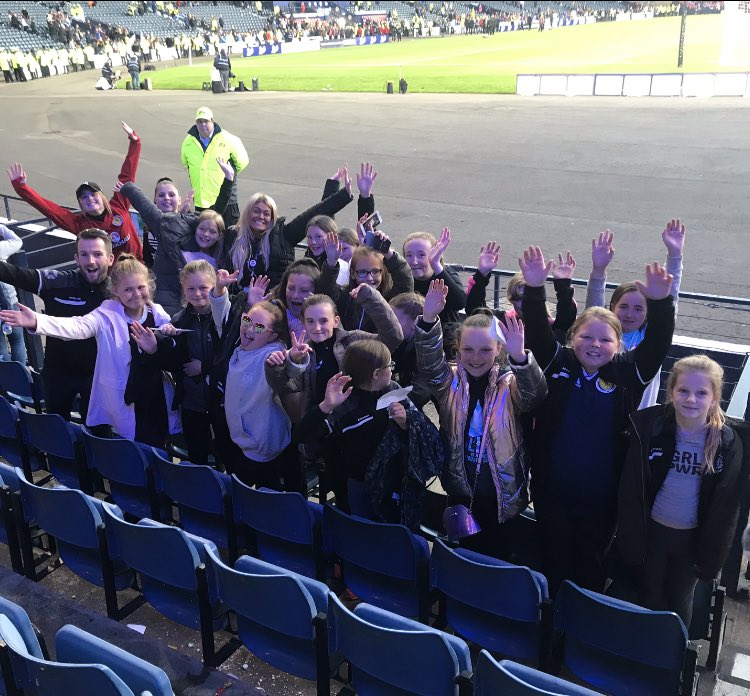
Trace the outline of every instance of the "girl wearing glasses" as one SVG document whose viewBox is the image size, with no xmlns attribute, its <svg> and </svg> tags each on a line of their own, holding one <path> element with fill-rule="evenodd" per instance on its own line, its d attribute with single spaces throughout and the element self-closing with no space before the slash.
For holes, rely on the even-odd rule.
<svg viewBox="0 0 750 696">
<path fill-rule="evenodd" d="M 377 231 L 373 233 L 373 244 L 386 250 L 382 253 L 364 244 L 354 249 L 350 263 L 349 284 L 346 288 L 339 287 L 336 282 L 340 267 L 338 261 L 342 252 L 341 241 L 335 233 L 327 235 L 326 246 L 326 260 L 321 269 L 320 287 L 322 292 L 330 296 L 336 304 L 343 328 L 347 330 L 361 330 L 373 333 L 376 329 L 373 318 L 369 316 L 365 308 L 357 305 L 350 292 L 362 284 L 368 285 L 379 292 L 387 301 L 404 292 L 413 292 L 414 281 L 410 268 L 404 259 L 390 247 L 390 239 L 383 232 Z"/>
<path fill-rule="evenodd" d="M 452 504 L 463 504 L 470 508 L 481 529 L 479 533 L 461 540 L 462 545 L 485 554 L 508 560 L 512 559 L 515 521 L 528 504 L 527 470 L 520 416 L 538 406 L 546 397 L 547 387 L 541 370 L 531 354 L 524 349 L 524 325 L 511 314 L 503 325 L 488 313 L 475 314 L 465 319 L 456 332 L 457 362 L 454 367 L 445 357 L 441 322 L 439 316 L 446 304 L 448 289 L 443 280 L 433 280 L 426 295 L 423 315 L 418 319 L 414 340 L 421 377 L 426 380 L 439 406 L 440 425 L 447 442 L 445 464 L 441 480 Z"/>
</svg>

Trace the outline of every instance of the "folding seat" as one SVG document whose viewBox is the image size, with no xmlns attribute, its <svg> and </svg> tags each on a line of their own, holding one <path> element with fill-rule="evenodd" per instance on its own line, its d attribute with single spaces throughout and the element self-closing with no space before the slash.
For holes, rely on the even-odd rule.
<svg viewBox="0 0 750 696">
<path fill-rule="evenodd" d="M 21 439 L 19 431 L 19 421 L 18 408 L 4 397 L 0 395 L 0 457 L 13 466 L 22 466 L 22 448 Z"/>
<path fill-rule="evenodd" d="M 727 613 L 724 609 L 726 591 L 724 587 L 719 585 L 717 581 L 699 581 L 694 594 L 692 620 L 688 631 L 690 640 L 709 640 L 709 647 L 706 662 L 706 669 L 712 671 L 716 669 L 718 656 L 722 648 L 727 618 Z"/>
<path fill-rule="evenodd" d="M 32 408 L 38 413 L 43 412 L 43 402 L 40 376 L 29 368 L 17 361 L 0 361 L 0 393 L 11 402 L 18 403 L 28 408 Z"/>
<path fill-rule="evenodd" d="M 303 575 L 321 580 L 325 580 L 325 566 L 322 542 L 322 527 L 323 509 L 321 505 L 308 501 L 300 493 L 275 491 L 263 488 L 255 489 L 248 486 L 233 475 L 231 482 L 233 505 L 235 521 L 254 532 L 258 557 L 266 561 Z"/>
<path fill-rule="evenodd" d="M 0 513 L 2 520 L 0 527 L 0 541 L 8 546 L 12 569 L 19 574 L 23 574 L 23 566 L 20 547 L 18 525 L 14 510 L 14 499 L 19 490 L 19 482 L 14 468 L 0 462 Z"/>
</svg>

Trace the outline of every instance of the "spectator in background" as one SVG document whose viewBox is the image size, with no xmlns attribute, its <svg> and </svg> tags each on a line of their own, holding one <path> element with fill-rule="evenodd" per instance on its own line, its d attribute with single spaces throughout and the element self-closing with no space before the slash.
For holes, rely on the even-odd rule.
<svg viewBox="0 0 750 696">
<path fill-rule="evenodd" d="M 10 360 L 26 364 L 26 348 L 22 329 L 2 326 L 3 331 L 8 343 L 0 337 L 0 360 Z M 0 261 L 6 262 L 8 258 L 22 249 L 23 243 L 20 237 L 16 235 L 14 231 L 4 225 L 0 224 Z M 6 283 L 0 283 L 0 306 L 4 309 L 18 309 L 18 300 L 15 288 L 11 285 Z"/>
<path fill-rule="evenodd" d="M 202 211 L 215 204 L 220 188 L 225 176 L 217 161 L 217 157 L 229 163 L 238 175 L 249 163 L 249 157 L 240 139 L 222 128 L 215 122 L 212 111 L 207 107 L 200 107 L 196 113 L 196 123 L 189 130 L 182 144 L 181 154 L 182 162 L 190 178 L 191 185 L 195 192 L 195 211 Z M 237 177 L 235 177 L 230 200 L 223 214 L 226 227 L 234 226 L 239 219 L 239 210 L 237 198 Z"/>
<path fill-rule="evenodd" d="M 229 91 L 229 77 L 231 69 L 231 63 L 228 57 L 225 49 L 220 49 L 215 58 L 214 62 L 214 66 L 219 72 L 222 85 L 222 89 L 225 93 Z"/>
<path fill-rule="evenodd" d="M 127 59 L 127 68 L 130 74 L 131 78 L 132 90 L 140 90 L 140 79 L 141 65 L 137 56 L 132 52 Z"/>
</svg>

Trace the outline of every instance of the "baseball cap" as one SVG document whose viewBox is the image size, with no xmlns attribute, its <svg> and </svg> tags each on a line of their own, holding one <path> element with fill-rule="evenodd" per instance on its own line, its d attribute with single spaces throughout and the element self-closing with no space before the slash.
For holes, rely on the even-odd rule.
<svg viewBox="0 0 750 696">
<path fill-rule="evenodd" d="M 102 190 L 98 184 L 92 181 L 85 181 L 81 184 L 80 184 L 76 190 L 76 199 L 80 198 L 82 194 L 85 190 L 89 190 L 93 192 L 102 192 Z"/>
<path fill-rule="evenodd" d="M 213 121 L 214 118 L 211 109 L 207 107 L 201 107 L 197 110 L 195 120 L 203 119 Z"/>
</svg>

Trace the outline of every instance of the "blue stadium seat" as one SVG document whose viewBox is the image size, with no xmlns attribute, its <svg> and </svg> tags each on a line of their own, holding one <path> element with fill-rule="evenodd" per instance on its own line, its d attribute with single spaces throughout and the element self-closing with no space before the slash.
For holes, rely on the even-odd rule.
<svg viewBox="0 0 750 696">
<path fill-rule="evenodd" d="M 29 368 L 17 361 L 0 361 L 0 393 L 11 402 L 18 403 L 28 408 L 32 408 L 38 413 L 44 411 L 39 376 L 32 372 Z"/>
<path fill-rule="evenodd" d="M 556 596 L 554 610 L 554 624 L 562 645 L 562 663 L 576 676 L 595 688 L 616 696 L 631 694 L 642 696 L 687 696 L 694 692 L 696 650 L 689 644 L 687 630 L 679 617 L 672 612 L 652 611 L 636 605 L 581 588 L 566 579 Z"/>
<path fill-rule="evenodd" d="M 351 516 L 332 506 L 326 505 L 323 512 L 323 525 L 324 547 L 331 552 L 340 560 L 343 580 L 348 588 L 364 601 L 405 616 L 419 618 L 421 622 L 427 623 L 430 608 L 429 587 L 429 549 L 425 539 L 413 534 L 406 526 L 375 522 Z"/>
<path fill-rule="evenodd" d="M 597 696 L 598 692 L 589 689 L 521 664 L 507 660 L 498 663 L 486 650 L 482 650 L 479 655 L 474 675 L 474 696 Z"/>
<path fill-rule="evenodd" d="M 300 493 L 273 491 L 265 488 L 254 489 L 241 482 L 235 475 L 231 482 L 235 521 L 254 531 L 258 555 L 266 561 L 303 575 L 321 580 L 325 580 L 325 565 L 322 546 L 322 527 L 323 509 L 321 505 L 306 500 Z"/>
<path fill-rule="evenodd" d="M 237 616 L 238 636 L 250 652 L 276 668 L 305 679 L 316 680 L 318 696 L 326 696 L 330 693 L 329 678 L 327 629 L 326 616 L 329 592 L 327 586 L 320 582 L 248 556 L 242 556 L 232 568 L 223 563 L 215 552 L 209 548 L 208 553 L 210 560 L 209 571 L 215 575 L 220 598 Z"/>
<path fill-rule="evenodd" d="M 19 432 L 19 423 L 18 408 L 2 396 L 0 396 L 0 457 L 13 466 L 22 466 L 22 449 L 21 440 Z"/>
<path fill-rule="evenodd" d="M 206 565 L 209 561 L 208 547 L 215 551 L 214 543 L 173 527 L 148 519 L 143 519 L 137 524 L 128 523 L 115 515 L 105 506 L 105 529 L 111 555 L 139 572 L 143 597 L 161 614 L 184 626 L 200 631 L 204 665 L 214 666 L 216 658 L 214 631 L 223 629 L 227 623 L 227 609 L 219 600 L 214 578 L 206 573 Z"/>
<path fill-rule="evenodd" d="M 549 601 L 546 578 L 540 573 L 465 549 L 451 549 L 439 539 L 434 542 L 430 561 L 431 587 L 439 591 L 441 602 L 441 618 L 466 640 L 500 654 L 518 659 L 543 661 L 552 627 L 552 606 Z"/>
<path fill-rule="evenodd" d="M 2 525 L 0 525 L 0 540 L 8 546 L 12 569 L 19 574 L 23 574 L 23 567 L 20 544 L 18 525 L 14 508 L 14 502 L 18 496 L 20 486 L 15 469 L 7 464 L 0 463 L 0 514 L 2 518 Z"/>
<path fill-rule="evenodd" d="M 330 593 L 328 618 L 330 650 L 340 664 L 345 659 L 351 666 L 351 686 L 359 696 L 380 696 L 386 694 L 433 696 L 455 696 L 471 692 L 470 676 L 471 660 L 468 647 L 461 639 L 390 612 L 367 604 L 359 604 L 353 612 L 348 611 L 338 598 Z"/>
</svg>

